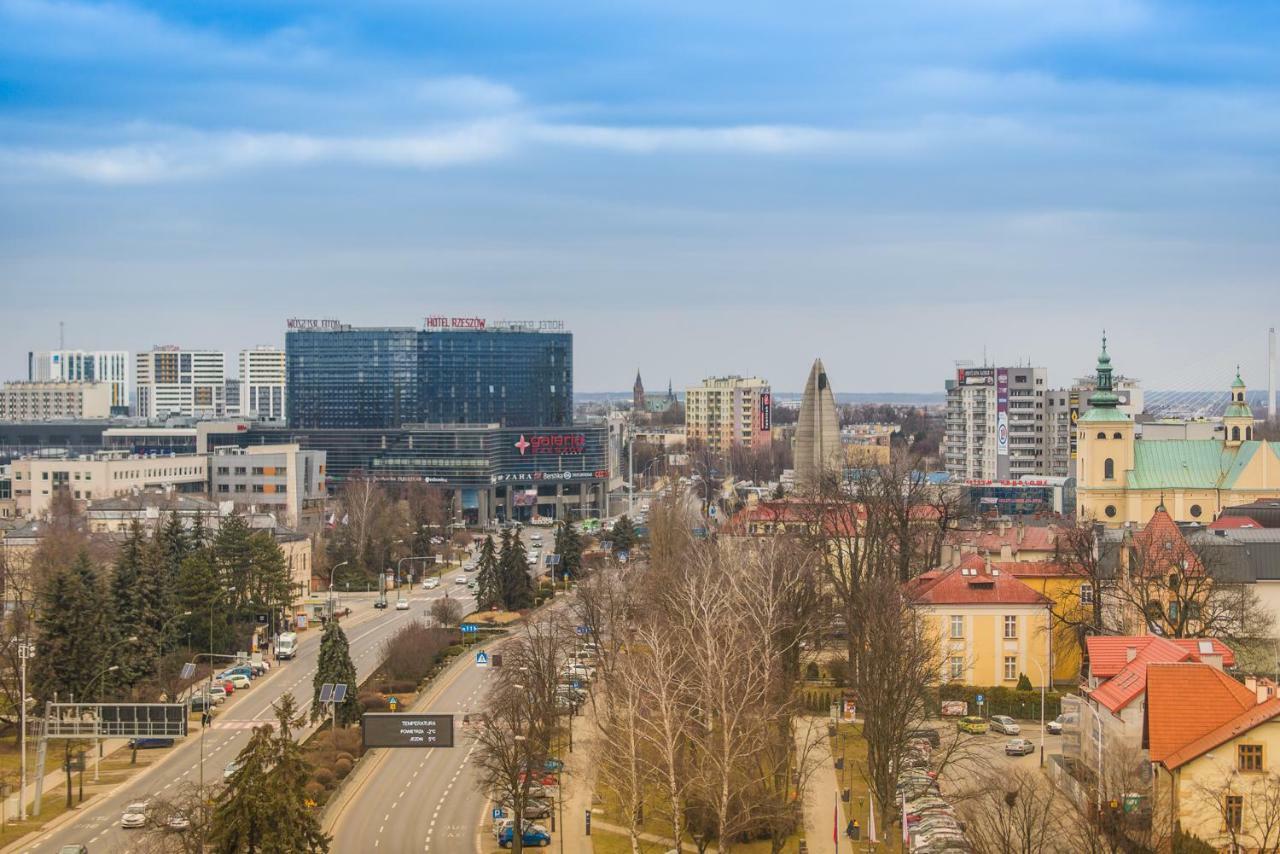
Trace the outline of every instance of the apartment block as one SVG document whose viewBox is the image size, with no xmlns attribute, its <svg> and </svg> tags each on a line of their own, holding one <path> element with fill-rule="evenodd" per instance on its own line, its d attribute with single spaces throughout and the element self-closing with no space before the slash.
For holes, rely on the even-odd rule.
<svg viewBox="0 0 1280 854">
<path fill-rule="evenodd" d="M 216 417 L 226 416 L 225 355 L 220 351 L 184 350 L 174 346 L 163 346 L 137 355 L 136 366 L 137 396 L 136 415 L 155 420 L 169 416 Z"/>
<path fill-rule="evenodd" d="M 112 413 L 112 384 L 104 382 L 37 382 L 8 382 L 0 390 L 0 422 L 31 422 L 56 420 L 108 418 Z"/>
<path fill-rule="evenodd" d="M 229 413 L 257 420 L 282 421 L 286 420 L 286 354 L 283 349 L 265 346 L 242 350 L 239 354 L 238 405 L 233 412 L 229 406 Z"/>
<path fill-rule="evenodd" d="M 1047 373 L 1046 368 L 1025 366 L 1008 367 L 974 366 L 968 362 L 956 362 L 956 377 L 946 381 L 947 401 L 944 446 L 945 467 L 949 474 L 958 479 L 1014 479 L 1027 475 L 1049 475 Z"/>
<path fill-rule="evenodd" d="M 755 448 L 767 447 L 772 439 L 772 398 L 770 386 L 766 380 L 754 377 L 727 376 L 708 378 L 699 386 L 686 389 L 685 406 L 686 437 L 690 443 L 702 442 L 712 451 L 723 453 L 736 446 Z"/>
<path fill-rule="evenodd" d="M 28 352 L 28 380 L 34 382 L 95 382 L 106 383 L 110 385 L 112 414 L 127 415 L 130 401 L 129 355 L 127 351 L 89 351 L 63 350 Z"/>
</svg>

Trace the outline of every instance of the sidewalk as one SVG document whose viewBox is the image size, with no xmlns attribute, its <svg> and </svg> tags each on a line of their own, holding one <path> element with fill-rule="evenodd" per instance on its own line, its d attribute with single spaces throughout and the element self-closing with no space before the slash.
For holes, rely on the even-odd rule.
<svg viewBox="0 0 1280 854">
<path fill-rule="evenodd" d="M 809 778 L 804 800 L 804 836 L 809 854 L 838 854 L 839 850 L 849 851 L 848 840 L 842 833 L 850 818 L 845 813 L 845 806 L 840 800 L 837 776 L 827 735 L 827 718 L 814 717 L 800 719 L 796 729 L 797 751 L 803 751 L 811 738 L 820 737 L 821 741 L 810 749 L 815 766 Z M 833 837 L 833 828 L 844 845 L 844 849 L 838 849 Z"/>
<path fill-rule="evenodd" d="M 25 800 L 30 814 L 34 799 L 36 784 L 35 766 L 37 754 L 35 737 L 28 740 L 28 775 Z M 62 768 L 45 774 L 42 794 L 46 797 L 56 788 L 65 784 L 66 776 Z M 12 819 L 18 816 L 20 791 L 15 781 L 14 792 L 5 799 L 3 808 L 5 817 Z M 104 740 L 103 745 L 103 759 L 109 757 L 114 751 L 127 746 L 129 740 L 124 738 Z M 92 780 L 92 773 L 99 761 L 98 750 L 90 749 L 86 754 L 86 782 Z M 49 747 L 51 752 L 60 745 L 57 741 L 51 741 Z M 78 780 L 78 772 L 73 772 L 73 780 Z"/>
<path fill-rule="evenodd" d="M 591 717 L 585 712 L 572 719 L 573 752 L 559 757 L 566 763 L 562 776 L 563 820 L 557 817 L 559 833 L 563 836 L 565 850 L 593 854 L 594 850 L 591 838 L 586 835 L 586 814 L 592 807 L 595 784 L 594 763 L 590 760 L 597 745 Z M 600 826 L 593 815 L 593 828 Z"/>
</svg>

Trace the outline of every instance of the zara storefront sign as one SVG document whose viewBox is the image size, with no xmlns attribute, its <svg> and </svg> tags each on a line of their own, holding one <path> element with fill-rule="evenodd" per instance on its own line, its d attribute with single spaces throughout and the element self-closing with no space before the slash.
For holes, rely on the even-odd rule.
<svg viewBox="0 0 1280 854">
<path fill-rule="evenodd" d="M 512 482 L 550 481 L 565 480 L 606 479 L 610 476 L 607 469 L 590 471 L 564 471 L 544 472 L 508 473 L 492 475 L 489 481 L 493 484 Z"/>
</svg>

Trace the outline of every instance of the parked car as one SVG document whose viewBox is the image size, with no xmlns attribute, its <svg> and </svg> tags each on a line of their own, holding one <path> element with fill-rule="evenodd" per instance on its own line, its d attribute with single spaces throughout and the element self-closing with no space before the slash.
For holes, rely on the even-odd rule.
<svg viewBox="0 0 1280 854">
<path fill-rule="evenodd" d="M 132 829 L 145 827 L 147 820 L 147 810 L 148 804 L 145 802 L 135 802 L 126 806 L 123 812 L 120 824 L 122 828 L 127 828 Z"/>
<path fill-rule="evenodd" d="M 226 700 L 228 693 L 222 685 L 215 684 L 207 689 L 211 700 L 214 705 L 220 705 Z"/>
<path fill-rule="evenodd" d="M 1011 756 L 1019 756 L 1031 754 L 1035 752 L 1035 746 L 1029 739 L 1015 738 L 1009 740 L 1005 746 L 1005 754 Z"/>
<path fill-rule="evenodd" d="M 538 772 L 535 771 L 533 775 L 534 784 L 543 787 L 554 787 L 558 785 L 558 780 L 555 773 L 546 771 Z M 518 777 L 519 784 L 523 784 L 526 774 L 522 771 Z"/>
<path fill-rule="evenodd" d="M 257 674 L 251 664 L 246 663 L 244 664 L 239 664 L 224 670 L 221 675 L 224 677 L 234 674 L 241 674 L 251 679 L 256 678 Z"/>
<path fill-rule="evenodd" d="M 962 732 L 973 734 L 985 734 L 988 730 L 989 726 L 986 720 L 977 716 L 967 716 L 960 719 L 957 725 L 958 729 Z"/>
<path fill-rule="evenodd" d="M 530 823 L 525 825 L 522 830 L 522 846 L 529 846 L 548 847 L 551 843 L 551 838 L 548 832 L 542 826 Z M 504 826 L 498 835 L 498 845 L 502 848 L 509 848 L 512 844 L 514 833 L 514 823 Z"/>
<path fill-rule="evenodd" d="M 422 583 L 422 588 L 426 590 L 435 589 L 439 587 L 440 581 L 438 577 L 428 577 Z"/>
<path fill-rule="evenodd" d="M 202 712 L 213 708 L 217 704 L 211 697 L 207 700 L 203 693 L 193 695 L 190 699 L 190 710 L 193 712 Z"/>
<path fill-rule="evenodd" d="M 990 717 L 990 728 L 995 731 L 1008 735 L 1020 735 L 1020 727 L 1011 717 L 1003 715 L 995 715 Z"/>
<path fill-rule="evenodd" d="M 463 575 L 459 575 L 455 577 L 455 584 L 459 585 L 463 585 L 467 584 L 469 580 L 465 574 Z"/>
<path fill-rule="evenodd" d="M 251 687 L 251 679 L 242 673 L 237 672 L 223 676 L 225 681 L 230 683 L 236 689 L 247 689 Z"/>
<path fill-rule="evenodd" d="M 1046 728 L 1048 734 L 1054 735 L 1058 735 L 1062 733 L 1065 720 L 1065 715 L 1060 714 L 1053 720 L 1047 723 Z"/>
<path fill-rule="evenodd" d="M 152 749 L 172 747 L 175 743 L 175 739 L 171 738 L 164 738 L 154 737 L 152 738 L 137 738 L 131 739 L 128 743 L 129 748 L 137 750 L 144 749 Z"/>
<path fill-rule="evenodd" d="M 233 760 L 224 767 L 224 781 L 229 779 L 239 770 L 239 764 Z"/>
<path fill-rule="evenodd" d="M 927 741 L 932 748 L 938 748 L 940 745 L 940 735 L 935 729 L 918 729 L 907 732 L 908 739 L 919 739 Z"/>
<path fill-rule="evenodd" d="M 547 818 L 551 815 L 554 802 L 550 799 L 535 799 L 531 798 L 526 801 L 524 816 L 526 820 Z M 507 815 L 512 815 L 513 809 L 510 800 L 506 800 L 500 805 Z"/>
</svg>

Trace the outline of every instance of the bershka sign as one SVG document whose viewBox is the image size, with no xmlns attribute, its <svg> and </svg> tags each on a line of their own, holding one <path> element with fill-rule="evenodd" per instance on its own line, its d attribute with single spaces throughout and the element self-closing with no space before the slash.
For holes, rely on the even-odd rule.
<svg viewBox="0 0 1280 854">
<path fill-rule="evenodd" d="M 523 433 L 514 445 L 519 450 L 521 457 L 527 454 L 538 455 L 548 454 L 557 455 L 574 455 L 583 453 L 586 443 L 584 434 L 568 433 L 564 434 L 535 434 L 527 437 Z"/>
<path fill-rule="evenodd" d="M 424 321 L 425 329 L 485 329 L 487 325 L 486 319 L 477 317 L 461 317 L 427 316 Z"/>
</svg>

